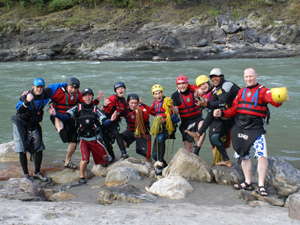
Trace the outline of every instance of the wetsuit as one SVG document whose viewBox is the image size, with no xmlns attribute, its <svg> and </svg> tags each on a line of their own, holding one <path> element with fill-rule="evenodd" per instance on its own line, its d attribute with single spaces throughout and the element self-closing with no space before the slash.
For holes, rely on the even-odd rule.
<svg viewBox="0 0 300 225">
<path fill-rule="evenodd" d="M 65 121 L 71 118 L 75 119 L 78 127 L 78 133 L 80 140 L 80 148 L 82 155 L 82 161 L 89 161 L 90 152 L 92 152 L 93 157 L 96 164 L 104 164 L 108 163 L 108 155 L 104 144 L 102 132 L 100 125 L 107 119 L 105 115 L 95 105 L 91 104 L 88 105 L 84 103 L 81 103 L 68 110 L 65 115 L 58 112 L 56 113 L 56 117 L 63 121 Z"/>
<path fill-rule="evenodd" d="M 107 106 L 103 106 L 103 110 L 105 111 L 107 118 L 111 118 L 111 116 L 114 112 L 116 109 L 117 113 L 117 119 L 111 123 L 108 127 L 109 132 L 112 137 L 115 138 L 122 154 L 125 152 L 126 153 L 125 147 L 122 136 L 119 132 L 119 124 L 121 120 L 121 116 L 125 117 L 126 115 L 126 111 L 127 105 L 126 101 L 124 97 L 121 98 L 116 95 L 111 95 L 108 99 L 111 103 Z M 112 157 L 115 158 L 113 151 L 112 153 L 114 155 L 111 155 L 111 152 L 109 152 Z"/>
<path fill-rule="evenodd" d="M 282 103 L 275 103 L 272 99 L 271 93 L 269 89 L 259 84 L 257 84 L 251 87 L 246 87 L 240 90 L 237 96 L 234 100 L 230 108 L 222 111 L 222 117 L 231 117 L 235 116 L 235 123 L 231 131 L 232 141 L 233 147 L 238 154 L 239 154 L 241 158 L 247 155 L 252 145 L 260 136 L 266 132 L 265 125 L 265 119 L 268 115 L 268 111 L 267 104 L 270 103 L 274 106 L 278 107 L 282 105 Z"/>
<path fill-rule="evenodd" d="M 225 80 L 224 78 L 221 78 L 221 81 L 219 85 L 213 89 L 213 92 L 211 100 L 207 102 L 208 113 L 198 133 L 202 135 L 210 125 L 209 135 L 211 144 L 218 149 L 222 156 L 224 161 L 228 161 L 229 159 L 228 155 L 225 149 L 226 139 L 227 141 L 227 135 L 233 125 L 234 121 L 233 119 L 226 118 L 213 118 L 213 109 L 222 109 L 229 108 L 231 105 L 239 90 L 239 87 L 233 83 Z"/>
<path fill-rule="evenodd" d="M 122 136 L 128 147 L 135 141 L 136 141 L 136 153 L 140 154 L 147 158 L 151 158 L 151 136 L 149 132 L 150 130 L 149 113 L 150 107 L 144 104 L 139 104 L 139 106 L 138 106 L 142 111 L 143 115 L 144 127 L 146 131 L 146 133 L 144 137 L 136 137 L 134 133 L 136 130 L 136 112 L 135 110 L 133 111 L 128 108 L 126 112 L 126 116 L 127 128 L 122 134 Z"/>
<path fill-rule="evenodd" d="M 194 139 L 189 135 L 185 132 L 185 130 L 196 131 L 198 130 L 198 124 L 203 120 L 202 115 L 202 111 L 200 107 L 196 105 L 195 106 L 195 101 L 194 92 L 188 89 L 184 92 L 180 92 L 179 90 L 173 93 L 171 97 L 173 101 L 173 105 L 178 107 L 179 112 L 181 119 L 181 123 L 179 127 L 179 129 L 182 135 L 182 139 L 183 141 L 194 142 Z"/>
<path fill-rule="evenodd" d="M 42 138 L 42 129 L 39 123 L 43 120 L 44 108 L 50 99 L 53 94 L 58 88 L 62 87 L 66 83 L 59 83 L 55 84 L 51 84 L 46 89 L 45 87 L 41 95 L 35 95 L 33 91 L 29 91 L 33 96 L 33 100 L 29 102 L 26 99 L 27 95 L 21 96 L 17 104 L 16 108 L 17 112 L 16 115 L 11 117 L 11 121 L 13 122 L 13 130 L 15 146 L 15 152 L 19 153 L 20 161 L 24 174 L 29 174 L 28 170 L 26 152 L 34 153 L 35 173 L 39 173 L 42 160 L 42 152 L 45 148 Z"/>
</svg>

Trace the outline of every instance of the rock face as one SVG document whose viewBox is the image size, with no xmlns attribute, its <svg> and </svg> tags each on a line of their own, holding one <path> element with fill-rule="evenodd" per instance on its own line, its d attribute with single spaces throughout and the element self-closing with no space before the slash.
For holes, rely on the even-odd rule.
<svg viewBox="0 0 300 225">
<path fill-rule="evenodd" d="M 153 202 L 156 198 L 156 197 L 148 193 L 143 192 L 131 185 L 127 184 L 120 184 L 115 186 L 109 187 L 103 187 L 98 196 L 98 202 L 101 204 L 106 205 L 111 204 L 115 202 L 121 202 L 136 203 L 149 202 Z"/>
<path fill-rule="evenodd" d="M 0 189 L 0 197 L 3 198 L 14 199 L 18 199 L 24 201 L 42 201 L 46 200 L 45 194 L 44 190 L 35 184 L 30 180 L 25 178 L 12 178 L 8 180 L 3 189 Z"/>
<path fill-rule="evenodd" d="M 165 177 L 170 176 L 174 176 L 178 175 L 188 180 L 196 181 L 209 182 L 213 182 L 214 180 L 211 168 L 206 163 L 206 162 L 199 157 L 194 154 L 191 153 L 182 148 L 180 149 L 179 149 L 170 162 L 168 166 L 163 172 L 163 176 Z"/>
<path fill-rule="evenodd" d="M 0 162 L 15 162 L 19 161 L 19 156 L 18 154 L 14 152 L 14 141 L 12 141 L 7 143 L 1 144 L 0 145 Z"/>
<path fill-rule="evenodd" d="M 194 18 L 184 24 L 161 24 L 152 22 L 147 24 L 142 24 L 131 27 L 123 28 L 111 25 L 97 25 L 94 23 L 86 24 L 76 27 L 70 28 L 54 27 L 43 27 L 27 28 L 11 30 L 0 37 L 0 61 L 25 60 L 52 60 L 69 59 L 98 60 L 150 60 L 154 57 L 161 60 L 181 60 L 204 59 L 237 58 L 288 57 L 300 55 L 300 30 L 294 25 L 286 25 L 282 24 L 272 25 L 268 27 L 262 26 L 251 14 L 246 18 L 242 18 L 236 21 L 227 15 L 219 15 L 215 17 L 209 16 L 204 19 Z"/>
</svg>

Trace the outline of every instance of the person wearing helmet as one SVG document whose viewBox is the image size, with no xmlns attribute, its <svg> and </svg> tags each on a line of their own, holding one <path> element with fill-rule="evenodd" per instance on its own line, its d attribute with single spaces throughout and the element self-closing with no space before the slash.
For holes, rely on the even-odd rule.
<svg viewBox="0 0 300 225">
<path fill-rule="evenodd" d="M 210 101 L 212 97 L 213 90 L 213 86 L 210 83 L 210 82 L 209 78 L 205 75 L 201 75 L 196 78 L 196 86 L 198 87 L 198 91 L 201 98 L 206 102 Z M 199 105 L 200 107 L 200 104 Z"/>
<path fill-rule="evenodd" d="M 49 179 L 40 172 L 43 155 L 43 150 L 45 150 L 45 146 L 42 139 L 42 129 L 39 122 L 42 122 L 44 113 L 44 108 L 50 99 L 50 98 L 56 90 L 62 87 L 65 83 L 50 84 L 46 89 L 45 86 L 45 81 L 41 78 L 36 78 L 33 82 L 31 91 L 25 91 L 19 100 L 16 107 L 17 113 L 10 118 L 13 123 L 13 131 L 15 146 L 15 152 L 19 153 L 20 162 L 25 178 L 30 179 L 30 175 L 28 169 L 28 165 L 26 152 L 30 152 L 34 159 L 35 171 L 32 178 L 39 179 L 45 183 Z"/>
<path fill-rule="evenodd" d="M 160 130 L 155 133 L 156 137 L 154 141 L 152 153 L 152 158 L 157 161 L 155 164 L 155 173 L 158 177 L 162 175 L 162 170 L 168 165 L 164 158 L 165 152 L 165 142 L 168 138 L 171 139 L 175 134 L 175 130 L 172 123 L 171 118 L 173 110 L 173 101 L 169 98 L 164 96 L 162 86 L 158 84 L 152 85 L 151 91 L 155 99 L 150 109 L 150 114 L 157 117 L 162 119 L 157 121 L 157 123 L 153 122 L 152 130 L 154 126 L 157 127 L 162 127 L 162 130 Z M 151 135 L 152 134 L 150 130 Z"/>
<path fill-rule="evenodd" d="M 121 116 L 125 117 L 126 116 L 125 112 L 126 112 L 127 105 L 126 101 L 124 97 L 126 91 L 126 87 L 124 83 L 122 82 L 116 82 L 114 85 L 114 90 L 116 94 L 111 96 L 108 98 L 104 100 L 103 109 L 105 111 L 107 118 L 110 118 L 112 114 L 116 111 L 117 113 L 117 118 L 113 123 L 112 122 L 108 128 L 108 129 L 112 137 L 116 140 L 121 152 L 121 158 L 125 159 L 129 157 L 126 151 L 126 148 L 124 144 L 124 141 L 121 134 L 119 132 L 119 124 L 121 120 Z M 112 162 L 115 158 L 114 152 L 110 153 L 111 158 Z"/>
<path fill-rule="evenodd" d="M 215 117 L 224 117 L 226 118 L 236 116 L 235 122 L 231 132 L 233 147 L 235 151 L 235 158 L 238 158 L 242 165 L 243 172 L 246 180 L 240 184 L 236 184 L 232 187 L 239 190 L 240 189 L 252 190 L 251 171 L 252 165 L 251 167 L 250 150 L 251 146 L 253 146 L 255 153 L 254 157 L 258 159 L 257 172 L 258 170 L 258 186 L 257 193 L 263 196 L 267 196 L 268 193 L 264 186 L 264 182 L 267 171 L 268 164 L 267 157 L 267 150 L 265 134 L 266 133 L 265 118 L 267 117 L 268 111 L 267 104 L 269 103 L 277 108 L 283 104 L 281 103 L 276 103 L 272 98 L 271 91 L 257 82 L 257 78 L 258 76 L 256 72 L 253 68 L 246 68 L 244 71 L 244 79 L 247 86 L 239 90 L 238 94 L 234 100 L 231 107 L 225 110 L 217 109 L 213 112 Z"/>
<path fill-rule="evenodd" d="M 89 164 L 90 153 L 92 153 L 94 160 L 95 164 L 105 165 L 108 163 L 109 157 L 105 146 L 103 142 L 103 137 L 101 127 L 104 123 L 110 122 L 116 118 L 116 113 L 112 115 L 111 119 L 107 121 L 105 114 L 101 112 L 101 110 L 93 104 L 93 100 L 94 94 L 91 88 L 85 88 L 82 92 L 82 96 L 83 102 L 73 107 L 63 114 L 56 110 L 52 105 L 48 112 L 53 116 L 58 118 L 62 121 L 66 121 L 74 118 L 77 122 L 78 131 L 78 135 L 80 139 L 80 147 L 82 158 L 80 164 L 80 176 L 78 182 L 80 184 L 86 184 L 85 173 L 88 162 Z"/>
<path fill-rule="evenodd" d="M 193 153 L 193 146 L 194 140 L 189 134 L 184 131 L 186 130 L 197 131 L 201 126 L 203 122 L 202 111 L 200 107 L 196 105 L 197 100 L 196 99 L 194 91 L 191 90 L 189 85 L 188 78 L 184 75 L 182 75 L 177 77 L 176 81 L 177 91 L 173 93 L 171 97 L 173 101 L 174 113 L 178 115 L 179 114 L 181 119 L 181 123 L 179 129 L 182 135 L 182 140 L 184 144 L 186 150 Z M 199 139 L 196 143 L 194 151 L 195 154 L 198 155 L 201 147 L 205 138 L 205 132 Z"/>
<path fill-rule="evenodd" d="M 76 77 L 72 77 L 67 80 L 67 85 L 57 90 L 51 98 L 52 105 L 57 112 L 64 114 L 70 109 L 79 103 L 83 101 L 81 92 L 79 90 L 80 86 L 80 82 Z M 77 166 L 70 160 L 75 151 L 77 146 L 77 132 L 76 127 L 75 120 L 68 120 L 64 122 L 54 116 L 50 116 L 50 119 L 58 132 L 61 139 L 64 143 L 69 143 L 66 156 L 64 162 L 64 168 L 77 169 Z M 101 99 L 103 94 L 102 95 L 100 90 L 97 100 L 96 98 L 93 103 L 96 105 L 100 103 L 98 99 Z"/>
<path fill-rule="evenodd" d="M 218 165 L 231 167 L 232 165 L 226 150 L 226 143 L 229 138 L 228 135 L 229 132 L 234 123 L 234 118 L 229 119 L 219 118 L 214 119 L 213 114 L 213 110 L 218 108 L 222 109 L 229 108 L 231 105 L 239 90 L 238 86 L 232 82 L 225 80 L 223 72 L 218 68 L 213 68 L 210 73 L 210 78 L 214 86 L 213 94 L 211 100 L 207 102 L 204 101 L 200 102 L 200 106 L 208 108 L 208 112 L 206 117 L 201 128 L 197 132 L 193 132 L 186 130 L 186 132 L 192 136 L 197 141 L 210 125 L 209 135 L 212 146 L 216 147 L 222 156 L 223 160 L 215 164 Z"/>
<path fill-rule="evenodd" d="M 150 107 L 145 104 L 141 103 L 138 94 L 132 93 L 127 96 L 127 101 L 128 107 L 126 112 L 126 116 L 127 128 L 123 133 L 122 131 L 122 136 L 124 140 L 125 147 L 129 147 L 136 140 L 136 153 L 137 153 L 145 157 L 147 161 L 151 161 L 151 136 L 149 133 L 150 129 L 149 114 Z"/>
</svg>

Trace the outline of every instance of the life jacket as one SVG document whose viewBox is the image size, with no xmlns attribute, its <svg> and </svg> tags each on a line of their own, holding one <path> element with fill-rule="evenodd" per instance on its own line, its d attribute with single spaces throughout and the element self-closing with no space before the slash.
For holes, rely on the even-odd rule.
<svg viewBox="0 0 300 225">
<path fill-rule="evenodd" d="M 64 96 L 59 102 L 55 102 L 53 103 L 53 107 L 59 112 L 64 114 L 68 111 L 67 110 L 73 107 L 78 104 L 78 91 L 74 96 L 70 96 L 64 87 L 61 88 L 61 89 L 64 95 Z"/>
<path fill-rule="evenodd" d="M 86 138 L 97 136 L 100 132 L 100 123 L 98 119 L 97 111 L 97 107 L 93 105 L 91 108 L 84 108 L 82 104 L 82 103 L 78 105 L 78 112 L 77 121 L 77 125 L 79 129 L 79 136 L 84 137 L 88 137 Z"/>
<path fill-rule="evenodd" d="M 181 105 L 179 106 L 178 107 L 181 119 L 182 118 L 184 118 L 193 116 L 201 114 L 201 109 L 199 106 L 195 105 L 195 102 L 194 93 L 191 91 L 190 90 L 188 95 L 184 95 L 179 92 L 178 94 L 179 94 L 181 101 Z"/>
<path fill-rule="evenodd" d="M 238 102 L 237 109 L 237 113 L 250 115 L 257 116 L 265 118 L 268 114 L 268 110 L 267 105 L 266 103 L 263 103 L 261 98 L 259 98 L 259 91 L 265 86 L 259 85 L 255 87 L 250 89 L 246 87 L 245 87 L 241 90 L 243 94 L 239 97 Z"/>
<path fill-rule="evenodd" d="M 213 89 L 212 89 L 207 93 L 202 93 L 204 94 L 200 97 L 206 102 L 207 102 L 211 100 L 212 98 L 213 93 Z"/>
<path fill-rule="evenodd" d="M 158 100 L 155 100 L 154 105 L 155 112 L 155 116 L 162 116 L 165 120 L 166 118 L 167 117 L 165 113 L 167 111 L 163 108 L 164 98 L 166 97 L 163 97 L 163 99 L 160 103 Z"/>
<path fill-rule="evenodd" d="M 120 98 L 119 96 L 115 95 L 116 97 L 116 103 L 112 108 L 111 112 L 109 114 L 109 119 L 114 112 L 115 111 L 117 111 L 117 117 L 116 121 L 120 121 L 120 118 L 123 113 L 124 115 L 126 105 L 126 101 L 124 97 L 122 97 Z"/>
<path fill-rule="evenodd" d="M 136 113 L 134 109 L 134 111 L 130 111 L 128 108 L 127 112 L 126 119 L 128 129 L 129 129 L 134 132 L 136 129 L 135 125 L 136 117 Z M 144 105 L 145 104 L 141 104 L 137 107 L 140 107 L 144 114 L 144 109 L 146 109 Z M 150 121 L 144 121 L 144 124 L 146 129 L 148 128 L 150 123 L 148 122 Z"/>
<path fill-rule="evenodd" d="M 230 97 L 227 98 L 225 103 L 221 106 L 221 104 L 219 108 L 224 109 L 230 108 L 232 104 L 233 101 L 237 95 L 239 90 L 240 90 L 240 87 L 233 82 L 230 82 L 223 79 L 220 84 L 220 85 L 216 87 L 212 90 L 213 94 L 211 100 L 214 101 L 218 101 L 221 97 L 222 95 L 226 93 L 230 94 Z"/>
</svg>

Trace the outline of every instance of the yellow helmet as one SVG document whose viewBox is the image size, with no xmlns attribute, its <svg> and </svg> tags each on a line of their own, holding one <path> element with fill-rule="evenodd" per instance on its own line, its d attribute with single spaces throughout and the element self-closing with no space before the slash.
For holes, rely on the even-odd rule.
<svg viewBox="0 0 300 225">
<path fill-rule="evenodd" d="M 151 89 L 152 93 L 152 94 L 157 91 L 161 91 L 163 94 L 163 89 L 161 85 L 157 84 L 156 84 L 154 85 L 153 85 Z"/>
<path fill-rule="evenodd" d="M 286 101 L 287 99 L 287 94 L 288 92 L 286 87 L 279 87 L 277 88 L 272 88 L 271 91 L 273 101 L 277 103 L 282 103 Z"/>
<path fill-rule="evenodd" d="M 197 77 L 196 80 L 196 84 L 198 87 L 202 84 L 208 82 L 209 82 L 209 78 L 205 75 L 201 75 Z"/>
</svg>

